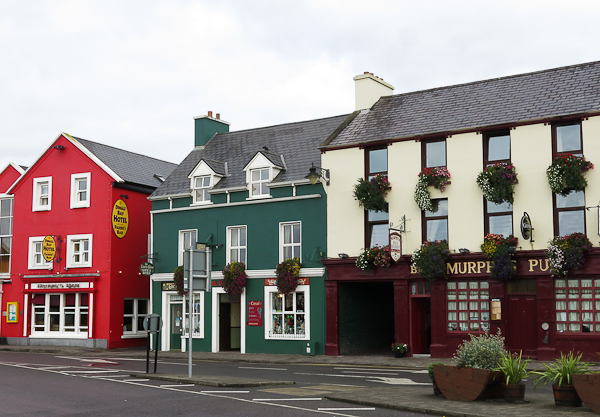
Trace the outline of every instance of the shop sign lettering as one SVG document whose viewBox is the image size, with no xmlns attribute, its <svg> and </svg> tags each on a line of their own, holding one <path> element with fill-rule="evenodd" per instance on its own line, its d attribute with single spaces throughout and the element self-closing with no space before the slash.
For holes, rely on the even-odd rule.
<svg viewBox="0 0 600 417">
<path fill-rule="evenodd" d="M 89 282 L 67 282 L 63 283 L 31 283 L 31 290 L 39 290 L 50 289 L 54 290 L 59 289 L 59 290 L 64 289 L 79 289 L 90 288 Z"/>
<path fill-rule="evenodd" d="M 119 238 L 123 238 L 127 232 L 128 228 L 129 218 L 127 206 L 123 200 L 119 198 L 115 203 L 113 207 L 112 216 L 112 224 L 115 235 Z"/>
<path fill-rule="evenodd" d="M 266 286 L 276 286 L 277 284 L 277 280 L 276 278 L 274 278 L 269 279 L 265 279 L 264 284 Z M 298 278 L 298 285 L 309 285 L 309 278 Z"/>
<path fill-rule="evenodd" d="M 163 282 L 162 285 L 162 291 L 176 291 L 177 289 L 177 288 L 174 282 Z"/>
<path fill-rule="evenodd" d="M 56 253 L 56 242 L 53 236 L 46 236 L 43 241 L 42 244 L 42 255 L 44 259 L 48 262 L 52 262 L 55 257 Z"/>
<path fill-rule="evenodd" d="M 456 275 L 487 274 L 491 273 L 491 261 L 467 261 L 463 262 L 446 263 L 447 270 L 447 274 Z M 528 272 L 545 272 L 549 270 L 549 266 L 548 259 L 528 259 L 528 266 L 529 264 Z M 418 272 L 414 265 L 411 265 L 411 274 L 417 274 Z M 516 260 L 511 261 L 516 265 Z"/>
<path fill-rule="evenodd" d="M 248 323 L 247 321 L 248 326 L 263 326 L 263 301 L 249 301 L 248 304 Z"/>
</svg>

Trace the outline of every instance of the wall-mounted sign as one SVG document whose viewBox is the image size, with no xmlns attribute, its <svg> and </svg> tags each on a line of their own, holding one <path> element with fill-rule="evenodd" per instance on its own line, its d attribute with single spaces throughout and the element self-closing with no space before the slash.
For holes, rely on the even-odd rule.
<svg viewBox="0 0 600 417">
<path fill-rule="evenodd" d="M 44 259 L 48 262 L 49 262 L 53 261 L 56 255 L 56 241 L 53 236 L 46 236 L 43 241 L 42 244 L 42 255 Z"/>
<path fill-rule="evenodd" d="M 266 280 L 265 278 L 264 285 L 267 286 L 276 286 L 277 284 L 277 279 L 275 278 L 271 279 L 267 278 Z M 309 278 L 298 278 L 298 285 L 309 285 Z"/>
<path fill-rule="evenodd" d="M 177 288 L 174 282 L 163 282 L 162 285 L 162 291 L 176 291 L 177 289 Z"/>
<path fill-rule="evenodd" d="M 393 231 L 394 232 L 390 232 L 390 252 L 391 258 L 395 261 L 393 262 L 397 262 L 400 260 L 401 256 L 401 237 L 400 233 Z"/>
<path fill-rule="evenodd" d="M 248 301 L 248 326 L 263 326 L 263 301 Z"/>
<path fill-rule="evenodd" d="M 119 198 L 115 203 L 113 207 L 112 216 L 112 224 L 115 235 L 119 238 L 123 238 L 127 232 L 128 228 L 129 218 L 127 206 L 123 200 Z"/>
<path fill-rule="evenodd" d="M 150 276 L 151 275 L 154 273 L 155 269 L 154 265 L 148 262 L 145 262 L 140 265 L 139 270 L 142 275 Z"/>
<path fill-rule="evenodd" d="M 45 290 L 49 289 L 53 290 L 72 289 L 90 289 L 90 282 L 62 282 L 60 283 L 31 283 L 31 290 Z"/>
<path fill-rule="evenodd" d="M 17 323 L 18 321 L 18 302 L 7 302 L 7 320 L 6 318 L 7 323 Z"/>
<path fill-rule="evenodd" d="M 532 233 L 533 229 L 530 217 L 527 212 L 523 212 L 525 213 L 521 219 L 520 226 L 521 233 L 524 240 L 530 240 L 532 237 Z"/>
</svg>

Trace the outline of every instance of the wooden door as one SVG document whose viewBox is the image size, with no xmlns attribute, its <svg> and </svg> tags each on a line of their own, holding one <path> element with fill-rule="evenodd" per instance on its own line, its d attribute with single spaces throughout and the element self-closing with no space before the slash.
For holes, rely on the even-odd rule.
<svg viewBox="0 0 600 417">
<path fill-rule="evenodd" d="M 413 354 L 429 353 L 430 335 L 431 330 L 428 321 L 429 298 L 421 297 L 418 298 L 414 297 L 411 300 L 411 348 Z"/>
<path fill-rule="evenodd" d="M 523 356 L 534 358 L 537 357 L 537 343 L 536 339 L 537 331 L 536 300 L 536 296 L 532 294 L 523 295 L 507 294 L 507 301 L 504 314 L 506 314 L 506 337 L 505 342 L 507 347 L 510 351 L 518 354 L 523 350 Z"/>
</svg>

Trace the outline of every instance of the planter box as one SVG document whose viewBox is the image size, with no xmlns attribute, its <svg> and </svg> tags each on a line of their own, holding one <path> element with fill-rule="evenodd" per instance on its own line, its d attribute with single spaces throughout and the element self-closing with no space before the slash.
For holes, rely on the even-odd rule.
<svg viewBox="0 0 600 417">
<path fill-rule="evenodd" d="M 594 412 L 600 414 L 600 374 L 572 374 L 573 385 L 574 385 L 577 393 L 585 405 Z"/>
<path fill-rule="evenodd" d="M 502 372 L 492 372 L 483 369 L 467 368 L 458 368 L 454 366 L 440 365 L 434 365 L 433 369 L 436 382 L 441 392 L 447 399 L 461 401 L 473 401 L 477 399 L 492 398 L 503 398 L 502 385 Z"/>
<path fill-rule="evenodd" d="M 553 392 L 556 406 L 567 407 L 582 407 L 582 401 L 573 385 L 566 385 L 553 385 Z"/>
</svg>

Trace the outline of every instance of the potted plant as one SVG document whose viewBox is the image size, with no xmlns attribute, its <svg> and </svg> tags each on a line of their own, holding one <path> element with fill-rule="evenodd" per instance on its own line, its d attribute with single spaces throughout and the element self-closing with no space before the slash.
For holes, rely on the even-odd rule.
<svg viewBox="0 0 600 417">
<path fill-rule="evenodd" d="M 440 362 L 433 362 L 435 363 L 431 363 L 428 367 L 428 374 L 432 382 L 433 387 L 434 395 L 438 397 L 444 397 L 443 393 L 442 393 L 437 384 L 435 379 L 434 370 L 433 370 L 435 365 L 444 365 L 444 363 Z"/>
<path fill-rule="evenodd" d="M 512 261 L 511 253 L 514 253 L 515 249 L 518 244 L 518 238 L 512 235 L 505 238 L 501 235 L 493 234 L 489 234 L 484 237 L 484 242 L 481 246 L 482 251 L 492 263 L 491 272 L 491 276 L 499 281 L 508 279 L 514 277 L 516 274 L 516 267 Z"/>
<path fill-rule="evenodd" d="M 497 163 L 487 167 L 483 171 L 478 174 L 476 181 L 483 193 L 486 200 L 498 204 L 506 202 L 513 204 L 514 198 L 514 186 L 518 183 L 516 171 L 514 165 L 510 163 Z"/>
<path fill-rule="evenodd" d="M 546 256 L 549 262 L 549 266 L 553 276 L 564 276 L 570 271 L 579 269 L 585 261 L 585 256 L 592 247 L 592 244 L 586 236 L 582 233 L 577 232 L 560 237 L 556 237 L 549 242 L 549 246 L 546 252 Z"/>
<path fill-rule="evenodd" d="M 518 356 L 514 353 L 506 352 L 502 357 L 498 363 L 498 366 L 493 370 L 502 372 L 505 379 L 505 384 L 503 387 L 503 392 L 505 401 L 510 402 L 524 401 L 525 385 L 522 380 L 534 372 L 525 370 L 529 360 L 522 361 L 522 350 Z"/>
<path fill-rule="evenodd" d="M 478 336 L 470 334 L 470 340 L 465 340 L 458 348 L 453 358 L 456 366 L 433 365 L 435 379 L 441 391 L 447 399 L 462 401 L 473 401 L 479 398 L 501 398 L 503 395 L 499 384 L 502 379 L 501 373 L 494 370 L 506 352 L 504 348 L 504 339 L 498 330 L 498 335 L 491 335 L 487 332 Z"/>
<path fill-rule="evenodd" d="M 580 374 L 575 373 L 571 375 L 575 389 L 583 403 L 588 408 L 594 412 L 600 414 L 600 373 Z"/>
<path fill-rule="evenodd" d="M 565 406 L 578 407 L 582 406 L 582 402 L 573 385 L 572 374 L 590 374 L 589 368 L 590 364 L 581 361 L 582 354 L 576 355 L 572 351 L 565 355 L 561 352 L 560 358 L 556 359 L 556 361 L 550 364 L 544 364 L 544 369 L 541 371 L 535 371 L 537 378 L 534 382 L 534 388 L 537 388 L 538 383 L 543 382 L 544 385 L 549 382 L 553 382 L 553 391 L 556 406 Z"/>
<path fill-rule="evenodd" d="M 356 266 L 364 271 L 370 270 L 373 266 L 384 267 L 389 267 L 391 258 L 390 248 L 389 244 L 383 247 L 376 245 L 373 247 L 368 249 L 364 249 L 358 256 L 356 262 Z"/>
<path fill-rule="evenodd" d="M 448 184 L 450 184 L 450 174 L 446 167 L 436 167 L 434 168 L 426 168 L 418 174 L 419 177 L 414 192 L 414 200 L 422 211 L 437 211 L 437 208 L 433 204 L 431 200 L 431 195 L 427 187 L 431 186 L 443 192 Z"/>
<path fill-rule="evenodd" d="M 278 291 L 283 294 L 287 294 L 295 291 L 298 285 L 298 278 L 301 265 L 299 258 L 290 258 L 278 264 L 276 268 L 277 284 Z"/>
<path fill-rule="evenodd" d="M 547 176 L 548 182 L 553 193 L 566 196 L 572 191 L 583 191 L 587 185 L 587 181 L 584 176 L 585 172 L 594 168 L 594 165 L 582 156 L 576 156 L 570 153 L 562 153 L 555 156 L 551 164 L 547 170 Z"/>
<path fill-rule="evenodd" d="M 395 358 L 400 358 L 404 356 L 408 350 L 407 344 L 403 343 L 398 343 L 396 342 L 391 344 L 391 349 L 393 353 Z"/>
<path fill-rule="evenodd" d="M 367 180 L 360 178 L 354 188 L 353 195 L 355 199 L 359 201 L 359 205 L 364 207 L 366 210 L 381 211 L 387 211 L 387 204 L 385 200 L 386 195 L 391 189 L 387 176 L 383 174 L 379 174 L 369 180 Z"/>
<path fill-rule="evenodd" d="M 223 271 L 224 280 L 223 285 L 224 290 L 228 293 L 238 295 L 242 293 L 246 285 L 247 279 L 247 275 L 245 271 L 245 264 L 241 262 L 234 262 L 226 265 Z"/>
<path fill-rule="evenodd" d="M 447 270 L 445 261 L 449 254 L 448 244 L 446 240 L 439 241 L 426 241 L 412 254 L 412 264 L 419 273 L 421 277 L 424 277 L 430 280 L 435 280 L 439 278 L 446 278 Z"/>
<path fill-rule="evenodd" d="M 184 289 L 184 270 L 183 266 L 178 266 L 174 271 L 174 278 L 173 278 L 176 289 L 179 296 L 183 296 L 187 293 Z"/>
</svg>

